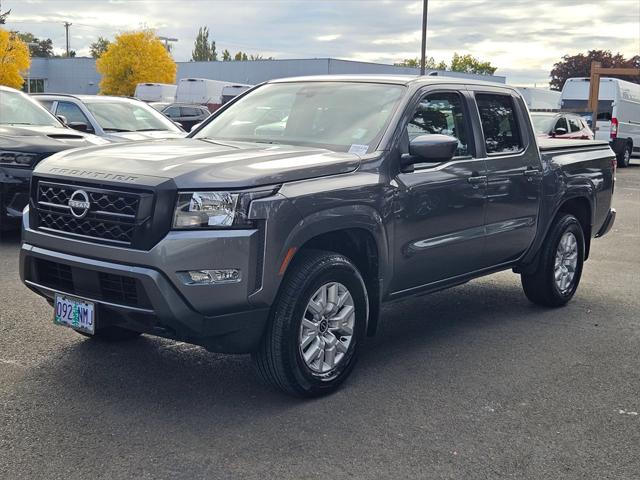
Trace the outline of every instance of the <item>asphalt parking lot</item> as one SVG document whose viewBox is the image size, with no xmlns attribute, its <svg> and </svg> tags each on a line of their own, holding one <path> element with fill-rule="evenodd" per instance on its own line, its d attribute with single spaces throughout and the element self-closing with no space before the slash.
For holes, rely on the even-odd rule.
<svg viewBox="0 0 640 480">
<path fill-rule="evenodd" d="M 506 271 L 448 291 L 385 307 L 380 334 L 369 342 L 353 375 L 339 392 L 326 398 L 302 402 L 265 389 L 258 381 L 248 357 L 217 355 L 189 345 L 148 337 L 120 344 L 97 343 L 53 324 L 50 306 L 19 283 L 17 260 L 20 239 L 12 234 L 0 241 L 0 479 L 121 479 L 301 478 L 602 479 L 640 479 L 640 160 L 629 168 L 619 171 L 614 203 L 619 213 L 611 234 L 594 242 L 577 296 L 567 307 L 551 311 L 527 303 L 516 275 Z"/>
</svg>

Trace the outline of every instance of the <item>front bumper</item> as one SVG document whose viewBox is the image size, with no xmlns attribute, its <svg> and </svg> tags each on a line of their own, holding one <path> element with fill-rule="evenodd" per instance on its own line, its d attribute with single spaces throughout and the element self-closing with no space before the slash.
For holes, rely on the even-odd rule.
<svg viewBox="0 0 640 480">
<path fill-rule="evenodd" d="M 611 207 L 603 224 L 597 233 L 596 238 L 602 237 L 608 233 L 612 228 L 615 221 L 616 215 L 616 209 Z"/>
</svg>

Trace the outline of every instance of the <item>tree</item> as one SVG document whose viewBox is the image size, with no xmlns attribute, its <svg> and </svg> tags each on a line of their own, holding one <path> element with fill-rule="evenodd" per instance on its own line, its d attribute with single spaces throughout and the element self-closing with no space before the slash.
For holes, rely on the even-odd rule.
<svg viewBox="0 0 640 480">
<path fill-rule="evenodd" d="M 8 10 L 3 13 L 2 14 L 1 7 L 1 1 L 0 4 L 0 25 L 5 24 L 7 18 L 11 12 L 11 9 Z"/>
<path fill-rule="evenodd" d="M 247 54 L 241 51 L 240 51 L 236 53 L 234 57 L 234 61 L 247 61 L 248 59 L 248 58 Z"/>
<path fill-rule="evenodd" d="M 30 58 L 28 46 L 14 34 L 0 28 L 0 84 L 19 89 L 24 84 L 24 79 L 22 75 L 30 66 Z"/>
<path fill-rule="evenodd" d="M 232 59 L 230 52 L 226 49 L 222 52 L 222 60 L 225 61 L 231 61 Z"/>
<path fill-rule="evenodd" d="M 90 48 L 90 52 L 92 57 L 97 59 L 106 52 L 111 43 L 108 39 L 100 36 L 95 42 L 91 43 Z"/>
<path fill-rule="evenodd" d="M 177 66 L 169 53 L 152 30 L 127 32 L 117 35 L 114 41 L 96 62 L 97 71 L 103 76 L 100 85 L 101 93 L 109 95 L 133 95 L 137 84 L 149 82 L 168 83 L 175 83 Z"/>
<path fill-rule="evenodd" d="M 192 53 L 192 61 L 217 61 L 217 54 L 215 41 L 209 42 L 209 31 L 207 26 L 200 28 L 194 44 L 194 49 Z"/>
<path fill-rule="evenodd" d="M 450 70 L 457 72 L 470 73 L 484 75 L 493 75 L 497 68 L 498 67 L 493 67 L 489 61 L 481 61 L 469 54 L 464 55 L 460 55 L 456 52 L 453 56 L 451 63 Z"/>
<path fill-rule="evenodd" d="M 448 68 L 446 62 L 442 61 L 436 64 L 436 63 L 433 57 L 426 57 L 425 67 L 426 69 L 445 70 Z M 420 59 L 416 57 L 412 59 L 405 59 L 401 62 L 394 63 L 395 66 L 409 67 L 416 68 L 420 68 Z"/>
<path fill-rule="evenodd" d="M 551 80 L 550 85 L 551 89 L 556 90 L 562 90 L 565 82 L 568 78 L 579 77 L 589 77 L 591 70 L 591 62 L 596 61 L 601 62 L 602 66 L 608 68 L 612 67 L 627 68 L 640 68 L 640 54 L 627 59 L 620 53 L 613 54 L 608 50 L 589 50 L 586 55 L 581 53 L 576 55 L 564 55 L 561 61 L 556 63 L 550 73 Z M 619 78 L 636 83 L 640 83 L 640 76 L 626 76 L 606 75 L 610 77 Z"/>
<path fill-rule="evenodd" d="M 53 51 L 53 45 L 51 39 L 40 39 L 36 37 L 31 33 L 27 32 L 17 32 L 17 36 L 25 43 L 27 44 L 30 52 L 31 57 L 49 58 L 54 56 Z"/>
</svg>

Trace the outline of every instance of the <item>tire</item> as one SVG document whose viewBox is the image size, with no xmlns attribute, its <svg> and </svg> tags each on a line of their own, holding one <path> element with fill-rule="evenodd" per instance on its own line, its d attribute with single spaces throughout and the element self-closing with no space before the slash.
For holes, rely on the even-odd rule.
<svg viewBox="0 0 640 480">
<path fill-rule="evenodd" d="M 568 214 L 564 214 L 555 220 L 542 246 L 537 270 L 532 274 L 521 274 L 521 280 L 525 295 L 533 303 L 548 307 L 559 307 L 565 305 L 574 296 L 579 284 L 583 268 L 585 244 L 583 230 L 581 225 L 575 216 Z M 556 280 L 556 263 L 559 250 L 570 245 L 575 241 L 575 264 L 573 268 L 573 275 L 569 281 L 573 257 L 567 250 L 561 254 L 561 261 L 559 261 L 559 280 Z"/>
<path fill-rule="evenodd" d="M 627 142 L 624 147 L 622 151 L 617 157 L 617 166 L 620 168 L 625 168 L 629 166 L 631 158 L 632 150 L 632 144 Z"/>
<path fill-rule="evenodd" d="M 89 338 L 93 340 L 109 342 L 117 342 L 129 340 L 136 338 L 142 333 L 120 327 L 110 326 L 101 329 L 97 329 L 93 335 L 76 330 L 76 333 Z"/>
<path fill-rule="evenodd" d="M 332 393 L 349 376 L 356 362 L 361 344 L 365 336 L 368 308 L 368 299 L 365 284 L 358 270 L 348 258 L 336 253 L 314 250 L 299 252 L 288 270 L 275 303 L 272 308 L 270 321 L 259 348 L 252 356 L 259 375 L 264 382 L 290 395 L 301 397 L 314 397 Z M 324 298 L 321 291 L 326 288 Z M 338 301 L 331 302 L 332 297 Z"/>
</svg>

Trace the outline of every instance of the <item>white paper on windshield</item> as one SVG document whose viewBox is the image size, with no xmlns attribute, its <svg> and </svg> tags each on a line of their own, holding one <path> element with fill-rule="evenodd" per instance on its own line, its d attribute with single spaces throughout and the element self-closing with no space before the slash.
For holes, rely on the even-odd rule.
<svg viewBox="0 0 640 480">
<path fill-rule="evenodd" d="M 368 145 L 354 144 L 352 144 L 349 150 L 349 153 L 360 155 L 366 154 L 368 150 Z"/>
</svg>

